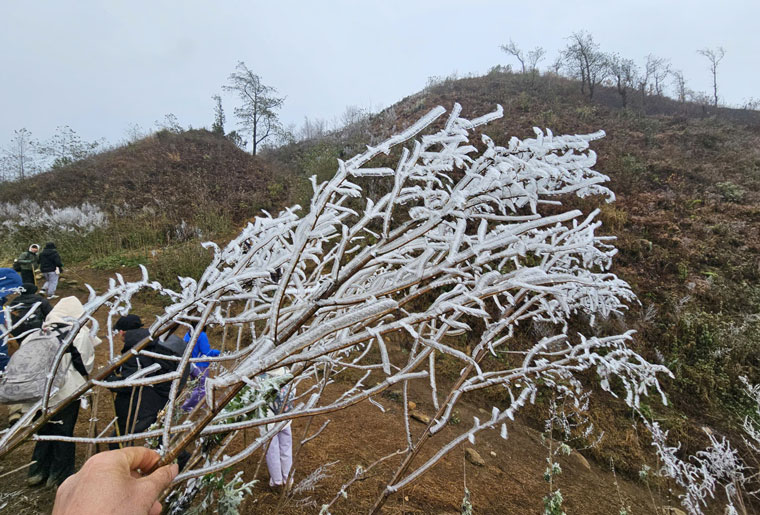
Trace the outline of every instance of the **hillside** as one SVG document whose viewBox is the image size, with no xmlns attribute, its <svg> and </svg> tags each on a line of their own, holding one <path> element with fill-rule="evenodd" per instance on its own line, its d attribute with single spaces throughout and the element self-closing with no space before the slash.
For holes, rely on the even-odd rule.
<svg viewBox="0 0 760 515">
<path fill-rule="evenodd" d="M 94 203 L 111 215 L 114 228 L 103 231 L 97 238 L 117 238 L 119 243 L 79 255 L 82 276 L 89 276 L 93 263 L 106 270 L 143 261 L 162 266 L 163 277 L 197 271 L 204 263 L 188 247 L 197 243 L 194 236 L 179 239 L 172 232 L 183 220 L 202 229 L 202 237 L 224 239 L 259 209 L 275 210 L 290 203 L 303 203 L 309 191 L 307 176 L 314 174 L 322 181 L 334 173 L 336 158 L 348 158 L 364 146 L 405 127 L 437 104 L 449 108 L 458 101 L 467 116 L 477 116 L 502 104 L 505 117 L 489 125 L 488 132 L 504 143 L 511 136 L 530 137 L 533 126 L 547 127 L 556 133 L 589 133 L 603 128 L 608 136 L 592 145 L 599 158 L 596 168 L 607 174 L 618 201 L 601 208 L 605 234 L 616 236 L 619 251 L 613 271 L 631 284 L 640 301 L 624 318 L 604 321 L 612 327 L 636 329 L 635 349 L 652 361 L 668 365 L 676 378 L 663 380 L 670 406 L 649 399 L 641 408 L 682 441 L 686 452 L 694 452 L 705 444 L 705 427 L 742 445 L 736 430 L 752 409 L 742 391 L 740 375 L 760 384 L 760 174 L 760 113 L 682 104 L 663 98 L 632 98 L 632 106 L 625 110 L 613 89 L 600 88 L 592 101 L 582 96 L 576 83 L 557 77 L 536 78 L 495 72 L 485 77 L 443 81 L 407 98 L 356 126 L 318 139 L 285 146 L 252 159 L 230 143 L 207 132 L 163 133 L 22 182 L 0 185 L 0 202 L 51 200 L 61 206 Z M 657 466 L 642 428 L 632 429 L 633 416 L 623 403 L 605 396 L 596 401 L 593 422 L 606 433 L 600 444 L 584 453 L 594 459 L 593 471 L 610 484 L 609 460 L 624 477 L 633 480 L 643 465 Z M 540 470 L 530 472 L 536 480 L 528 480 L 511 464 L 500 463 L 480 478 L 487 483 L 505 476 L 525 480 L 532 499 L 541 488 Z M 538 442 L 529 443 L 530 428 L 521 428 L 524 455 L 543 463 Z M 524 425 L 540 429 L 547 401 L 541 398 Z M 132 239 L 126 234 L 154 221 L 159 214 L 161 220 L 150 237 Z M 341 434 L 329 436 L 327 446 L 349 463 L 356 454 L 339 450 Z M 643 511 L 647 498 L 641 487 L 628 485 L 624 488 L 642 490 L 631 494 Z M 576 509 L 589 511 L 593 498 L 582 499 L 579 483 Z M 435 500 L 420 501 L 411 494 L 413 508 L 422 510 Z M 73 254 L 80 241 L 73 237 L 62 248 Z M 452 497 L 436 506 L 439 510 L 455 510 Z M 310 466 L 321 462 L 319 449 L 308 456 Z M 186 270 L 177 268 L 188 259 L 196 265 Z M 605 513 L 618 504 L 608 498 Z M 479 494 L 490 499 L 488 489 L 480 488 Z M 366 412 L 373 425 L 383 423 Z"/>
<path fill-rule="evenodd" d="M 204 130 L 194 130 L 178 133 L 163 130 L 140 140 L 24 180 L 0 184 L 0 202 L 17 202 L 24 199 L 52 202 L 59 207 L 80 205 L 85 202 L 95 204 L 108 213 L 113 213 L 116 206 L 123 213 L 153 212 L 174 220 L 191 219 L 205 212 L 217 212 L 238 221 L 262 209 L 270 209 L 283 203 L 282 193 L 272 186 L 277 171 L 270 167 L 264 167 L 228 140 Z"/>
<path fill-rule="evenodd" d="M 682 104 L 662 97 L 647 97 L 644 107 L 638 94 L 631 99 L 631 108 L 623 110 L 619 95 L 611 88 L 600 88 L 592 101 L 581 95 L 577 83 L 551 76 L 532 79 L 518 75 L 494 73 L 484 77 L 444 81 L 407 98 L 371 119 L 363 133 L 382 136 L 404 127 L 438 104 L 448 108 L 458 101 L 468 115 L 476 116 L 501 103 L 505 117 L 489 125 L 489 135 L 529 137 L 533 126 L 547 127 L 556 133 L 589 133 L 603 128 L 607 135 L 591 147 L 598 153 L 598 168 L 610 177 L 610 188 L 617 193 L 617 202 L 601 207 L 605 232 L 618 238 L 615 272 L 632 285 L 640 300 L 625 319 L 607 322 L 639 331 L 635 345 L 648 359 L 668 365 L 677 378 L 666 382 L 671 407 L 647 407 L 693 451 L 706 439 L 700 428 L 706 426 L 731 434 L 751 410 L 738 377 L 744 375 L 753 383 L 760 382 L 760 322 L 755 314 L 760 313 L 760 112 Z M 271 159 L 294 173 L 317 174 L 321 179 L 328 175 L 328 159 L 352 155 L 360 146 L 328 138 L 278 150 Z M 627 445 L 616 445 L 614 435 L 600 455 L 628 456 Z M 597 421 L 613 434 L 625 438 L 614 419 Z"/>
</svg>

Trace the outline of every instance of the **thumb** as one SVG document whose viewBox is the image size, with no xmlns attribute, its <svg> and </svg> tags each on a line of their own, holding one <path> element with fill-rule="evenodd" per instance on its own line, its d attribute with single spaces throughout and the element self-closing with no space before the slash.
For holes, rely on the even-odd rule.
<svg viewBox="0 0 760 515">
<path fill-rule="evenodd" d="M 146 497 L 150 496 L 150 502 L 157 500 L 162 491 L 169 486 L 178 473 L 179 469 L 177 464 L 171 464 L 158 469 L 151 474 L 138 480 L 142 488 L 145 493 Z"/>
</svg>

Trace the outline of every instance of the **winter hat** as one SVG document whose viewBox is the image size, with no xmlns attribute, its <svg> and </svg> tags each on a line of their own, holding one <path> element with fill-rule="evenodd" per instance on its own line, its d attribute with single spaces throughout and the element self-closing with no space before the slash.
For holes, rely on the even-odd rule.
<svg viewBox="0 0 760 515">
<path fill-rule="evenodd" d="M 116 323 L 113 327 L 117 330 L 123 331 L 127 331 L 135 329 L 141 328 L 143 324 L 139 316 L 130 314 L 131 315 L 122 316 Z"/>
<path fill-rule="evenodd" d="M 22 288 L 20 293 L 25 294 L 33 294 L 37 292 L 38 288 L 35 284 L 31 283 L 22 283 Z"/>
<path fill-rule="evenodd" d="M 45 249 L 55 249 L 56 247 L 55 243 L 53 242 L 47 242 L 45 245 Z"/>
</svg>

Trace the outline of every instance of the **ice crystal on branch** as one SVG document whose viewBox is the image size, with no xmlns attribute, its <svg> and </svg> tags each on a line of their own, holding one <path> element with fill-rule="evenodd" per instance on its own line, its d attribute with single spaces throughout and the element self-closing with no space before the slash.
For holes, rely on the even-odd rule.
<svg viewBox="0 0 760 515">
<path fill-rule="evenodd" d="M 437 412 L 423 435 L 415 440 L 405 422 L 407 449 L 399 450 L 407 457 L 387 486 L 386 495 L 412 482 L 452 449 L 485 429 L 500 428 L 506 438 L 506 425 L 539 389 L 577 384 L 577 373 L 595 370 L 603 388 L 635 405 L 651 386 L 659 390 L 656 374 L 668 371 L 646 361 L 626 346 L 631 334 L 586 336 L 575 332 L 582 322 L 621 313 L 635 297 L 628 285 L 608 270 L 616 250 L 609 238 L 598 235 L 597 211 L 563 210 L 561 201 L 571 195 L 615 200 L 604 175 L 592 169 L 597 158 L 588 145 L 605 134 L 558 136 L 536 129 L 533 139 L 510 139 L 504 147 L 484 135 L 471 142 L 474 131 L 503 115 L 501 108 L 473 120 L 464 119 L 457 104 L 446 119 L 442 107 L 435 108 L 408 129 L 346 161 L 339 161 L 335 177 L 320 184 L 312 177 L 314 193 L 309 205 L 258 217 L 223 248 L 207 242 L 214 259 L 200 278 L 182 278 L 180 291 L 170 291 L 144 277 L 140 283 L 113 282 L 111 290 L 87 303 L 88 314 L 104 306 L 111 317 L 127 312 L 132 296 L 141 288 L 154 288 L 173 302 L 151 325 L 152 337 L 159 337 L 179 326 L 192 329 L 192 344 L 202 329 L 216 326 L 232 332 L 233 347 L 212 360 L 215 373 L 206 383 L 206 403 L 186 417 L 176 411 L 182 396 L 179 374 L 126 379 L 136 384 L 172 380 L 171 395 L 159 429 L 116 437 L 77 438 L 81 441 L 125 441 L 159 437 L 165 462 L 187 448 L 193 456 L 177 482 L 219 471 L 254 454 L 288 421 L 349 408 L 374 397 L 396 384 L 406 393 L 409 381 L 426 381 Z M 444 427 L 461 396 L 486 388 L 503 388 L 511 400 L 493 408 L 488 420 L 477 420 L 449 441 L 438 440 L 438 452 L 409 472 L 417 450 Z M 261 410 L 261 374 L 282 366 L 291 367 L 290 388 L 298 392 L 292 410 L 283 413 Z M 435 357 L 444 354 L 461 362 L 461 376 L 447 392 L 438 392 Z M 359 369 L 361 377 L 335 398 L 322 398 L 325 386 L 346 369 Z M 532 321 L 548 328 L 543 338 L 530 345 L 514 338 L 518 326 Z M 244 428 L 260 427 L 262 435 L 229 457 L 223 452 Z M 0 452 L 31 433 L 17 425 L 0 441 Z M 120 358 L 116 355 L 79 393 L 103 378 Z M 178 363 L 181 371 L 191 364 L 190 344 Z M 471 345 L 462 345 L 459 336 L 468 332 Z M 380 180 L 386 188 L 361 187 Z M 401 339 L 409 352 L 396 352 Z M 373 199 L 366 191 L 386 191 Z M 485 360 L 490 353 L 502 359 Z M 212 435 L 218 446 L 209 447 Z"/>
</svg>

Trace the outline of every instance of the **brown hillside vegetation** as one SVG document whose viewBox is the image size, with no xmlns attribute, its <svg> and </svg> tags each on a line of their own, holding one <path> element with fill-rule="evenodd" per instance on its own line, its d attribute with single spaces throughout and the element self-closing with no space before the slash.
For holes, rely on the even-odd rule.
<svg viewBox="0 0 760 515">
<path fill-rule="evenodd" d="M 652 360 L 659 351 L 680 374 L 675 389 L 689 394 L 685 399 L 671 390 L 674 402 L 699 417 L 727 407 L 720 396 L 738 394 L 734 380 L 740 372 L 760 381 L 755 365 L 760 357 L 753 342 L 720 341 L 720 331 L 752 323 L 747 317 L 760 309 L 760 113 L 746 110 L 714 109 L 658 97 L 647 97 L 646 104 L 623 110 L 614 89 L 601 88 L 592 102 L 581 95 L 577 83 L 558 77 L 529 78 L 518 75 L 496 73 L 480 78 L 446 80 L 406 99 L 376 116 L 368 133 L 386 134 L 404 127 L 434 105 L 449 107 L 458 101 L 469 115 L 476 116 L 499 104 L 504 105 L 504 117 L 488 126 L 489 135 L 531 137 L 533 126 L 550 128 L 554 133 L 589 133 L 603 128 L 608 136 L 592 145 L 598 156 L 597 168 L 610 176 L 610 188 L 617 193 L 617 201 L 601 209 L 606 231 L 618 238 L 619 255 L 615 271 L 632 284 L 641 302 L 624 322 L 642 331 L 638 341 Z M 273 159 L 284 167 L 301 165 L 305 154 L 317 147 L 328 148 L 330 142 L 313 142 L 277 151 Z M 334 158 L 349 154 L 341 140 L 331 146 Z M 757 339 L 757 332 L 747 329 L 745 337 Z M 315 167 L 303 173 L 318 173 L 321 168 Z"/>
<path fill-rule="evenodd" d="M 619 251 L 614 271 L 632 285 L 640 300 L 624 320 L 610 320 L 605 323 L 637 330 L 636 349 L 650 360 L 668 365 L 676 379 L 664 381 L 670 405 L 644 404 L 644 411 L 659 421 L 692 454 L 707 443 L 703 427 L 731 436 L 736 445 L 744 445 L 736 432 L 745 416 L 754 413 L 738 378 L 743 375 L 754 383 L 760 382 L 760 323 L 755 315 L 760 309 L 760 112 L 678 103 L 663 97 L 635 98 L 633 107 L 625 110 L 613 89 L 601 88 L 591 102 L 581 94 L 577 83 L 558 77 L 531 78 L 518 75 L 495 73 L 484 77 L 443 81 L 409 97 L 373 118 L 367 133 L 384 136 L 406 126 L 436 104 L 449 108 L 457 101 L 474 117 L 501 103 L 506 115 L 488 126 L 488 135 L 531 137 L 533 126 L 552 128 L 553 133 L 589 133 L 603 128 L 607 136 L 592 146 L 599 156 L 597 168 L 610 176 L 610 186 L 617 194 L 617 202 L 601 207 L 606 232 L 617 237 Z M 650 454 L 646 438 L 632 437 L 630 415 L 621 404 L 608 399 L 594 412 L 597 424 L 607 435 L 592 452 L 602 463 L 611 458 L 626 473 L 633 477 Z M 320 155 L 304 173 L 328 174 L 321 164 L 329 153 L 334 158 L 352 155 L 344 141 L 326 139 L 279 150 L 272 158 L 297 173 L 306 155 Z M 543 415 L 539 409 L 533 421 L 538 428 Z"/>
<path fill-rule="evenodd" d="M 113 214 L 115 205 L 150 218 L 157 212 L 168 219 L 157 233 L 164 234 L 182 220 L 200 226 L 210 211 L 230 222 L 202 236 L 221 239 L 260 209 L 275 210 L 291 203 L 303 203 L 309 194 L 308 175 L 326 179 L 335 171 L 337 158 L 349 158 L 361 148 L 409 125 L 430 108 L 460 102 L 467 117 L 479 116 L 501 103 L 505 117 L 489 125 L 487 133 L 503 145 L 510 136 L 532 137 L 532 126 L 547 127 L 557 134 L 606 131 L 607 137 L 591 144 L 599 159 L 596 168 L 607 174 L 618 201 L 602 207 L 603 231 L 616 237 L 619 250 L 613 271 L 631 284 L 640 301 L 623 319 L 604 320 L 600 329 L 636 329 L 635 349 L 648 359 L 669 366 L 676 378 L 662 380 L 670 402 L 667 407 L 651 396 L 642 406 L 642 412 L 658 421 L 682 446 L 683 455 L 700 450 L 707 442 L 703 428 L 727 436 L 745 453 L 739 430 L 743 418 L 754 413 L 741 388 L 740 375 L 760 384 L 760 147 L 760 113 L 679 103 L 665 98 L 632 96 L 630 108 L 624 110 L 614 89 L 599 88 L 593 101 L 582 96 L 578 84 L 561 78 L 492 73 L 483 77 L 440 81 L 354 127 L 320 138 L 282 147 L 252 158 L 227 141 L 205 131 L 165 132 L 21 182 L 0 184 L 0 201 L 49 200 L 61 205 L 96 204 Z M 453 453 L 426 478 L 389 502 L 387 513 L 457 513 L 465 471 L 476 513 L 538 513 L 547 488 L 541 477 L 547 456 L 535 429 L 541 429 L 549 399 L 539 398 L 505 443 L 495 435 L 484 436 L 477 447 L 487 462 L 483 469 L 464 463 L 461 452 Z M 597 446 L 583 452 L 592 465 L 569 463 L 560 481 L 567 513 L 617 513 L 629 502 L 629 513 L 653 513 L 652 504 L 677 504 L 673 482 L 653 478 L 654 501 L 638 474 L 643 466 L 658 467 L 645 431 L 622 402 L 608 396 L 597 396 L 592 403 L 592 422 L 606 434 Z M 311 495 L 318 503 L 328 502 L 364 458 L 386 450 L 384 438 L 396 433 L 374 407 L 366 403 L 337 417 L 322 436 L 306 447 L 296 482 L 322 463 L 339 460 L 330 475 Z M 103 285 L 104 271 L 125 265 L 128 275 L 134 263 L 121 254 L 136 255 L 162 278 L 197 272 L 199 265 L 197 244 L 163 236 L 134 243 L 126 236 L 110 232 L 107 237 L 120 239 L 119 245 L 76 257 L 82 279 Z M 352 514 L 351 501 L 365 512 L 393 467 L 389 465 L 357 487 L 335 512 Z M 23 475 L 14 478 L 1 492 L 20 491 L 33 500 L 25 508 L 34 514 L 53 496 L 22 487 Z M 258 486 L 245 512 L 273 512 L 278 500 L 265 488 L 266 477 Z M 463 424 L 499 398 L 468 399 L 460 413 Z M 118 231 L 136 230 L 147 218 L 136 217 L 133 225 L 121 224 Z M 241 466 L 250 481 L 259 456 Z M 145 304 L 143 315 L 157 314 L 161 307 Z M 398 399 L 389 398 L 383 404 L 398 411 Z M 574 200 L 568 201 L 598 206 L 598 199 Z M 62 248 L 73 257 L 76 240 Z M 25 463 L 17 451 L 15 467 Z M 178 269 L 188 259 L 195 267 Z M 523 338 L 536 329 L 525 326 Z M 13 467 L 4 463 L 0 474 Z M 289 513 L 303 512 L 289 505 Z"/>
<path fill-rule="evenodd" d="M 173 220 L 191 220 L 197 215 L 210 211 L 222 213 L 238 221 L 260 210 L 278 207 L 283 201 L 282 192 L 270 187 L 276 175 L 276 170 L 263 166 L 228 140 L 205 130 L 195 130 L 179 133 L 163 130 L 138 141 L 21 181 L 3 184 L 0 188 L 0 201 L 15 202 L 24 199 L 52 202 L 58 206 L 75 206 L 88 201 L 111 213 L 115 205 L 127 213 L 145 211 L 162 214 Z"/>
</svg>

